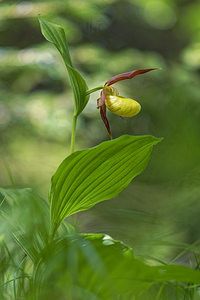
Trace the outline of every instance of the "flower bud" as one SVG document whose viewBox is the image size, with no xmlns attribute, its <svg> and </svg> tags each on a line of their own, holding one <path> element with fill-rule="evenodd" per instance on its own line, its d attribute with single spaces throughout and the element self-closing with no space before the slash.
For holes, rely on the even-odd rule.
<svg viewBox="0 0 200 300">
<path fill-rule="evenodd" d="M 141 108 L 140 104 L 136 101 L 130 98 L 127 98 L 120 96 L 107 95 L 105 98 L 105 104 L 108 109 L 112 112 L 120 116 L 125 117 L 132 117 L 136 115 L 140 112 Z"/>
</svg>

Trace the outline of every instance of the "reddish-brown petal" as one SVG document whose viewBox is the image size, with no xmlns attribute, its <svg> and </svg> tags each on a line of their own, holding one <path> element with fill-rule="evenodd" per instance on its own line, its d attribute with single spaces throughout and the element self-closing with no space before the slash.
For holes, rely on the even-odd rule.
<svg viewBox="0 0 200 300">
<path fill-rule="evenodd" d="M 106 106 L 105 104 L 101 106 L 100 107 L 100 111 L 101 117 L 106 127 L 110 137 L 112 140 L 112 136 L 109 123 L 107 118 L 106 115 Z"/>
<path fill-rule="evenodd" d="M 148 69 L 145 69 L 135 70 L 125 73 L 117 75 L 108 80 L 105 84 L 105 85 L 109 85 L 108 86 L 113 84 L 119 81 L 120 81 L 133 78 L 134 76 L 142 74 L 149 72 L 153 70 L 157 70 L 159 68 L 152 68 Z"/>
<path fill-rule="evenodd" d="M 104 89 L 101 91 L 100 98 L 97 99 L 97 108 L 98 108 L 104 105 L 105 103 L 105 94 Z"/>
</svg>

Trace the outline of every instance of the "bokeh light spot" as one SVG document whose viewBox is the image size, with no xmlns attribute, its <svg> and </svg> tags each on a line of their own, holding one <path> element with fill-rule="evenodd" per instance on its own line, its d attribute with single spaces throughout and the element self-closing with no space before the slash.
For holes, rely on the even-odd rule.
<svg viewBox="0 0 200 300">
<path fill-rule="evenodd" d="M 154 28 L 164 30 L 172 28 L 175 25 L 176 21 L 176 14 L 173 8 L 173 7 L 166 3 L 158 1 L 152 1 L 147 3 L 144 7 L 144 17 L 147 22 Z"/>
<path fill-rule="evenodd" d="M 21 16 L 23 16 L 27 15 L 32 11 L 34 6 L 33 6 L 32 2 L 27 1 L 23 1 L 19 3 L 16 7 L 16 13 Z"/>
<path fill-rule="evenodd" d="M 184 63 L 193 68 L 199 68 L 200 66 L 200 43 L 195 43 L 188 48 L 183 51 L 182 60 L 183 58 Z"/>
</svg>

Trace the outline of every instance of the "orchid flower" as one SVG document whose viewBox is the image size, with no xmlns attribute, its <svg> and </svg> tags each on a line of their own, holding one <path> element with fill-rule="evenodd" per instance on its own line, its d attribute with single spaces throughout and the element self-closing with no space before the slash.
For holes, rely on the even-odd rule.
<svg viewBox="0 0 200 300">
<path fill-rule="evenodd" d="M 153 70 L 156 70 L 158 68 L 149 68 L 151 69 L 147 69 L 133 70 L 133 71 L 117 75 L 113 77 L 106 82 L 97 101 L 97 108 L 100 108 L 100 114 L 103 121 L 106 127 L 111 139 L 112 139 L 112 136 L 109 123 L 107 118 L 106 115 L 106 108 L 107 108 L 112 112 L 122 117 L 132 117 L 136 115 L 140 112 L 141 108 L 140 104 L 136 101 L 130 98 L 127 98 L 120 96 L 116 88 L 115 88 L 111 85 L 117 82 L 124 80 L 133 78 L 137 75 L 143 74 Z"/>
</svg>

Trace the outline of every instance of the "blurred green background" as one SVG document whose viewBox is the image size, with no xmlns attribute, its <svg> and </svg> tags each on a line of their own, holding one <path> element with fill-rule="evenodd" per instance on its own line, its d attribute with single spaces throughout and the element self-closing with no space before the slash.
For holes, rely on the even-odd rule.
<svg viewBox="0 0 200 300">
<path fill-rule="evenodd" d="M 117 198 L 97 205 L 89 211 L 70 217 L 70 222 L 76 225 L 81 232 L 105 232 L 117 239 L 121 239 L 133 248 L 136 254 L 170 261 L 187 246 L 200 238 L 200 186 L 200 68 L 200 2 L 191 0 L 92 0 L 22 1 L 0 0 L 0 185 L 4 187 L 31 187 L 47 198 L 51 177 L 61 161 L 69 154 L 71 125 L 73 110 L 73 96 L 66 70 L 59 55 L 54 47 L 42 37 L 37 18 L 39 14 L 52 22 L 62 25 L 65 29 L 73 62 L 85 78 L 89 88 L 102 85 L 112 76 L 135 69 L 157 67 L 161 69 L 115 85 L 123 96 L 138 100 L 143 108 L 137 117 L 123 120 L 110 112 L 108 115 L 114 138 L 124 134 L 140 135 L 147 134 L 164 137 L 164 141 L 154 149 L 150 163 L 144 173 L 135 179 L 133 183 Z M 89 103 L 78 121 L 76 149 L 91 147 L 109 138 L 96 106 L 96 100 L 99 96 L 99 91 L 91 95 Z M 188 261 L 188 255 L 181 260 Z M 189 254 L 189 258 L 193 259 L 194 254 Z"/>
</svg>

